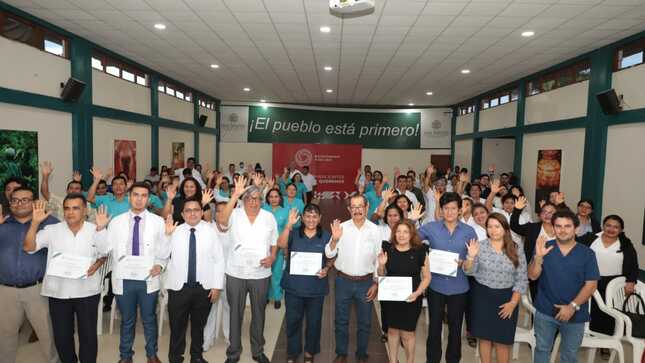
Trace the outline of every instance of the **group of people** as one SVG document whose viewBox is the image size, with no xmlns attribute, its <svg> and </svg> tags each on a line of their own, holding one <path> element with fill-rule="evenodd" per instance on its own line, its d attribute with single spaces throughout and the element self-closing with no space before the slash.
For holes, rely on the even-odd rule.
<svg viewBox="0 0 645 363">
<path fill-rule="evenodd" d="M 209 348 L 221 325 L 227 344 L 226 363 L 239 362 L 242 351 L 241 330 L 248 295 L 251 306 L 250 338 L 252 358 L 258 362 L 270 362 L 264 352 L 265 308 L 270 301 L 279 310 L 284 299 L 287 341 L 287 362 L 294 362 L 303 354 L 305 362 L 313 362 L 320 349 L 323 304 L 329 289 L 328 277 L 333 270 L 335 293 L 334 309 L 335 363 L 348 362 L 349 314 L 355 306 L 357 326 L 355 355 L 358 362 L 367 362 L 373 304 L 384 277 L 410 277 L 413 291 L 402 301 L 381 301 L 381 327 L 391 363 L 396 363 L 402 345 L 408 363 L 414 362 L 417 325 L 423 299 L 427 299 L 430 317 L 426 347 L 427 362 L 440 362 L 443 354 L 441 337 L 444 319 L 449 327 L 444 360 L 457 363 L 461 357 L 461 331 L 465 316 L 469 342 L 478 340 L 481 362 L 491 362 L 493 349 L 499 362 L 509 362 L 522 294 L 529 294 L 537 311 L 533 320 L 537 340 L 534 362 L 548 362 L 556 332 L 561 335 L 560 362 L 574 362 L 589 315 L 587 305 L 596 288 L 603 294 L 608 282 L 617 275 L 627 277 L 626 293 L 633 293 L 638 271 L 635 249 L 623 232 L 625 222 L 617 215 L 607 215 L 601 224 L 596 221 L 591 200 L 580 200 L 575 211 L 570 210 L 562 193 L 556 192 L 540 202 L 535 223 L 525 194 L 511 174 L 495 175 L 494 169 L 473 179 L 465 169 L 436 170 L 432 165 L 422 172 L 394 170 L 392 188 L 383 173 L 366 166 L 356 174 L 356 192 L 346 200 L 350 219 L 322 226 L 322 212 L 314 196 L 316 180 L 307 167 L 300 170 L 286 167 L 278 177 L 267 178 L 259 164 L 252 168 L 230 164 L 227 173 L 198 169 L 193 158 L 188 159 L 187 168 L 152 170 L 142 183 L 92 168 L 93 182 L 84 193 L 79 173 L 74 173 L 63 198 L 49 192 L 49 178 L 54 169 L 50 162 L 42 165 L 41 199 L 19 178 L 10 179 L 4 184 L 0 231 L 0 317 L 5 323 L 0 328 L 0 355 L 15 362 L 19 330 L 26 316 L 51 362 L 96 362 L 98 348 L 96 326 L 103 271 L 111 271 L 111 286 L 121 316 L 119 362 L 132 363 L 137 309 L 143 321 L 147 362 L 158 362 L 156 305 L 160 288 L 167 290 L 170 328 L 169 362 L 183 362 L 188 321 L 191 327 L 190 362 L 204 362 L 203 351 Z M 614 323 L 592 303 L 591 329 L 611 333 Z M 303 273 L 299 258 L 314 261 L 312 273 Z M 83 273 L 67 277 L 60 271 L 83 265 Z M 77 331 L 80 345 L 77 354 L 73 332 Z"/>
</svg>

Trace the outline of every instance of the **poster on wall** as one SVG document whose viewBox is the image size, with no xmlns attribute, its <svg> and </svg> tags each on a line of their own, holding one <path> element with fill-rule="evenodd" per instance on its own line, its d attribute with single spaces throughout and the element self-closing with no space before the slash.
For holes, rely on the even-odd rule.
<svg viewBox="0 0 645 363">
<path fill-rule="evenodd" d="M 38 189 L 38 175 L 39 170 L 38 161 L 38 133 L 33 131 L 7 130 L 0 129 L 0 185 L 5 185 L 7 179 L 11 177 L 20 177 L 26 180 L 30 188 L 36 192 Z"/>
<path fill-rule="evenodd" d="M 136 140 L 114 140 L 114 175 L 118 175 L 121 173 L 125 173 L 129 180 L 136 180 Z"/>
<path fill-rule="evenodd" d="M 309 166 L 310 172 L 317 178 L 317 185 L 314 197 L 322 199 L 344 199 L 355 190 L 354 181 L 357 171 L 361 166 L 362 145 L 300 144 L 280 144 L 273 144 L 273 152 L 272 167 L 276 175 L 286 167 L 290 167 L 292 170 L 296 169 L 301 171 L 304 166 Z"/>
<path fill-rule="evenodd" d="M 172 142 L 171 151 L 172 149 L 171 161 L 172 159 L 172 167 L 175 169 L 185 168 L 185 142 Z"/>
<path fill-rule="evenodd" d="M 539 202 L 542 200 L 549 201 L 549 193 L 559 191 L 560 186 L 562 151 L 561 149 L 552 149 L 548 150 L 539 150 L 538 152 L 536 184 L 536 197 L 535 195 L 536 210 L 539 210 Z"/>
</svg>

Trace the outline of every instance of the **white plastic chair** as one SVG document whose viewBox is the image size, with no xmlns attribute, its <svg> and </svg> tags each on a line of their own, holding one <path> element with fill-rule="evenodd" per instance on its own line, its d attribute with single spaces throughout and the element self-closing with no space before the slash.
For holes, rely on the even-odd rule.
<svg viewBox="0 0 645 363">
<path fill-rule="evenodd" d="M 163 330 L 163 323 L 167 314 L 168 292 L 166 289 L 162 288 L 159 292 L 158 299 L 159 310 L 158 315 L 158 336 L 161 337 Z"/>
<path fill-rule="evenodd" d="M 102 335 L 103 331 L 103 300 L 104 296 L 108 293 L 109 287 L 109 279 L 106 278 L 107 273 L 110 271 L 111 265 L 110 267 L 111 260 L 108 254 L 107 259 L 103 265 L 97 272 L 100 277 L 101 288 L 98 308 L 97 331 L 97 335 Z"/>
<path fill-rule="evenodd" d="M 626 277 L 617 277 L 610 281 L 606 289 L 605 298 L 608 307 L 616 310 L 621 317 L 625 325 L 625 334 L 622 338 L 622 340 L 631 344 L 633 352 L 633 361 L 636 362 L 640 360 L 645 349 L 645 339 L 634 337 L 632 335 L 632 323 L 630 319 L 619 310 L 622 310 L 625 299 L 624 287 L 626 282 Z M 637 281 L 635 288 L 636 292 L 642 297 L 645 297 L 645 284 L 639 281 Z M 632 299 L 626 308 L 630 311 L 636 312 L 636 300 Z"/>
<path fill-rule="evenodd" d="M 623 320 L 621 314 L 615 310 L 606 306 L 599 292 L 595 290 L 593 298 L 600 310 L 613 318 L 615 322 L 614 335 L 608 335 L 595 332 L 589 329 L 589 322 L 585 323 L 585 327 L 584 336 L 580 348 L 589 348 L 588 353 L 588 363 L 594 362 L 596 350 L 602 348 L 611 350 L 611 354 L 608 363 L 612 363 L 617 352 L 619 363 L 624 363 L 624 352 L 621 340 L 623 336 L 624 328 Z M 555 342 L 550 361 L 554 363 L 560 346 L 561 337 L 559 334 Z M 589 304 L 589 311 L 591 304 Z"/>
<path fill-rule="evenodd" d="M 517 326 L 514 341 L 512 355 L 512 360 L 517 360 L 519 355 L 519 343 L 527 343 L 532 351 L 531 360 L 533 360 L 536 343 L 534 328 L 533 326 L 531 317 L 535 316 L 535 309 L 530 299 L 529 295 L 522 295 L 521 300 L 522 306 L 527 310 L 528 314 L 527 313 L 528 319 L 525 319 L 528 323 L 526 328 Z"/>
</svg>

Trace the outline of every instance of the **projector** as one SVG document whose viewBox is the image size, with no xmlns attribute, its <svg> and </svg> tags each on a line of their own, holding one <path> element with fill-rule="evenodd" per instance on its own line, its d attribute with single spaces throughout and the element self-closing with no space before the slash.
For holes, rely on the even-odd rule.
<svg viewBox="0 0 645 363">
<path fill-rule="evenodd" d="M 365 13 L 369 12 L 373 10 L 375 5 L 374 4 L 375 0 L 329 0 L 329 4 L 330 12 L 341 15 L 345 15 L 359 13 Z"/>
</svg>

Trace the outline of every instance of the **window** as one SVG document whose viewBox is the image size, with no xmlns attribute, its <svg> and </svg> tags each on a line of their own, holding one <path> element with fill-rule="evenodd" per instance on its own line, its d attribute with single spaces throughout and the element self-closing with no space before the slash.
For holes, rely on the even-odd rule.
<svg viewBox="0 0 645 363">
<path fill-rule="evenodd" d="M 490 108 L 495 107 L 515 101 L 518 99 L 518 89 L 514 89 L 510 90 L 507 90 L 496 93 L 486 97 L 482 99 L 481 108 L 484 110 Z"/>
<path fill-rule="evenodd" d="M 591 72 L 589 60 L 585 60 L 574 64 L 540 76 L 532 80 L 527 83 L 527 96 L 530 96 L 545 92 L 576 83 L 588 80 Z"/>
<path fill-rule="evenodd" d="M 111 75 L 136 84 L 147 87 L 148 85 L 148 77 L 146 73 L 136 67 L 124 62 L 112 58 L 102 53 L 95 52 L 92 56 L 91 63 L 92 68 L 99 70 Z"/>
<path fill-rule="evenodd" d="M 619 48 L 617 52 L 614 66 L 614 70 L 616 71 L 628 68 L 639 65 L 644 63 L 645 43 L 645 38 L 643 38 L 634 42 Z"/>
<path fill-rule="evenodd" d="M 474 105 L 470 104 L 472 105 L 463 105 L 459 107 L 458 114 L 460 116 L 472 113 L 474 112 Z"/>
<path fill-rule="evenodd" d="M 192 100 L 192 92 L 187 88 L 178 86 L 163 80 L 159 80 L 158 91 L 164 93 L 177 98 L 184 101 L 191 102 Z"/>
<path fill-rule="evenodd" d="M 12 40 L 27 44 L 51 54 L 65 58 L 69 58 L 69 43 L 68 39 L 48 29 L 17 16 L 6 12 L 0 11 L 0 35 Z"/>
</svg>

